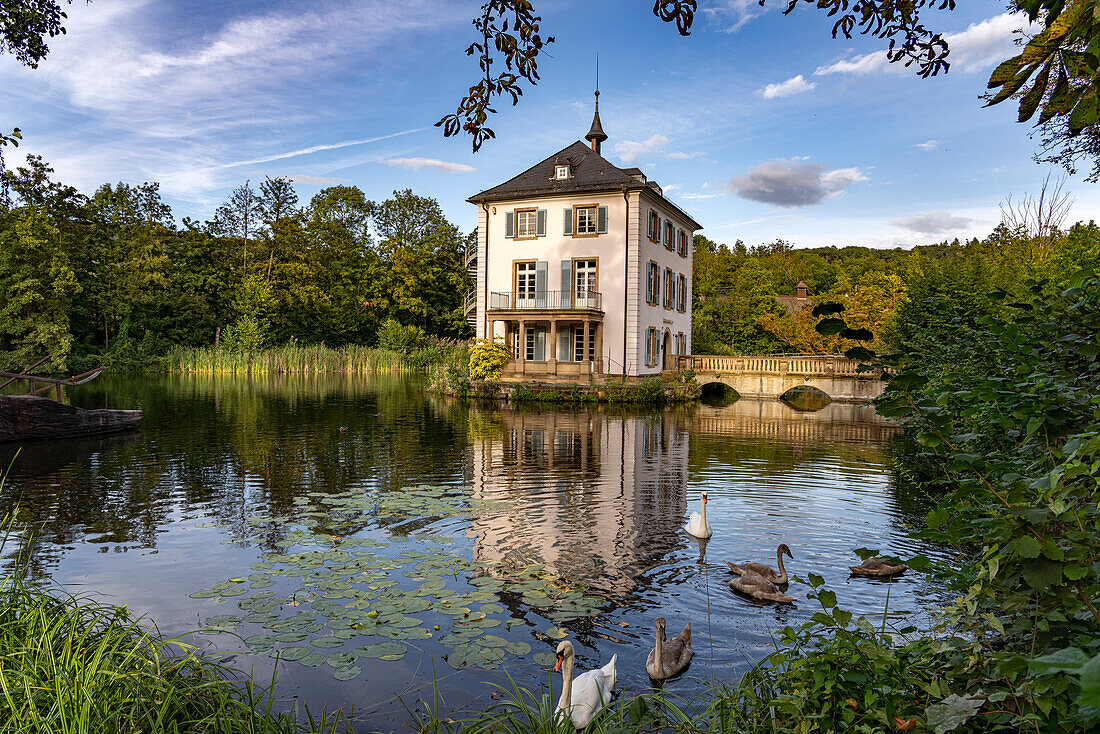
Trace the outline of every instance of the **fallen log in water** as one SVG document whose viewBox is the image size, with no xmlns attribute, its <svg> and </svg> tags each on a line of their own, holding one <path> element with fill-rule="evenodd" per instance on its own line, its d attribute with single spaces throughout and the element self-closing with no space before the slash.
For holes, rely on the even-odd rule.
<svg viewBox="0 0 1100 734">
<path fill-rule="evenodd" d="M 135 425 L 144 416 L 141 410 L 115 410 L 109 409 L 87 410 L 64 404 L 47 398 L 24 395 L 10 396 L 0 395 L 0 441 L 6 441 L 66 437 L 101 433 L 121 430 Z"/>
</svg>

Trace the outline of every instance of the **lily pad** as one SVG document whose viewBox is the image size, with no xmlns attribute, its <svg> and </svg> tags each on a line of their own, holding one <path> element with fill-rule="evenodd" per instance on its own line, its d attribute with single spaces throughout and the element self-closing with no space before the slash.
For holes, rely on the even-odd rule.
<svg viewBox="0 0 1100 734">
<path fill-rule="evenodd" d="M 362 670 L 359 666 L 353 665 L 334 670 L 333 677 L 341 681 L 346 681 L 351 680 L 357 677 L 361 674 Z"/>
</svg>

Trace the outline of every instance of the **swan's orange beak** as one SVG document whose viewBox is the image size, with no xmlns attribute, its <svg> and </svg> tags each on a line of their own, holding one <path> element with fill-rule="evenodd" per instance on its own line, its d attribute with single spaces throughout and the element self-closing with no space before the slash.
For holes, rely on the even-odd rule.
<svg viewBox="0 0 1100 734">
<path fill-rule="evenodd" d="M 556 657 L 556 661 L 553 669 L 556 673 L 560 668 L 563 661 L 563 654 L 558 653 Z"/>
</svg>

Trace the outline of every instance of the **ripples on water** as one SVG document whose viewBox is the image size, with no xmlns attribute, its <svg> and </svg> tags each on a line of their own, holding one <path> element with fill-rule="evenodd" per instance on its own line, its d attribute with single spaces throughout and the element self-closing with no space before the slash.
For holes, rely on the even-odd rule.
<svg viewBox="0 0 1100 734">
<path fill-rule="evenodd" d="M 774 631 L 805 620 L 814 611 L 803 584 L 792 583 L 788 592 L 801 600 L 788 609 L 756 603 L 731 593 L 724 560 L 775 562 L 775 546 L 785 541 L 795 553 L 787 568 L 794 575 L 821 574 L 849 610 L 881 616 L 889 590 L 891 611 L 916 610 L 935 602 L 935 593 L 918 574 L 909 573 L 891 585 L 848 577 L 854 547 L 868 547 L 902 555 L 923 551 L 906 534 L 913 502 L 894 490 L 884 446 L 892 431 L 867 408 L 833 404 L 816 413 L 797 412 L 782 403 L 753 401 L 645 412 L 612 408 L 522 409 L 467 405 L 425 396 L 421 379 L 404 377 L 281 377 L 246 380 L 191 377 L 104 381 L 73 392 L 72 402 L 87 407 L 141 407 L 147 412 L 140 431 L 89 439 L 0 445 L 0 464 L 22 449 L 0 502 L 40 528 L 32 553 L 35 570 L 74 591 L 94 592 L 151 617 L 167 635 L 183 634 L 213 615 L 239 613 L 233 600 L 191 599 L 189 594 L 222 579 L 247 575 L 264 550 L 247 518 L 265 514 L 298 518 L 309 492 L 368 492 L 383 498 L 413 484 L 445 485 L 498 508 L 468 519 L 442 518 L 426 529 L 455 538 L 455 551 L 476 564 L 543 564 L 565 582 L 583 584 L 607 600 L 599 615 L 565 624 L 584 670 L 619 653 L 620 689 L 639 692 L 649 686 L 643 662 L 652 644 L 652 619 L 665 615 L 671 635 L 691 620 L 696 658 L 688 674 L 668 687 L 687 696 L 712 679 L 733 682 L 739 671 L 768 652 Z M 452 670 L 441 657 L 449 651 L 430 639 L 396 662 L 361 660 L 363 675 L 344 684 L 330 677 L 330 670 L 279 662 L 279 694 L 319 708 L 347 705 L 371 728 L 401 727 L 409 720 L 396 696 L 429 695 L 434 666 L 447 707 L 489 706 L 486 683 L 503 681 L 502 671 Z M 249 654 L 237 636 L 205 635 L 194 639 L 205 648 L 236 653 L 236 664 L 266 678 L 275 662 L 268 656 Z M 552 622 L 510 598 L 507 612 L 525 620 L 509 634 L 546 653 L 556 643 L 541 634 Z M 701 543 L 681 531 L 705 491 L 714 538 Z M 547 681 L 548 673 L 525 656 L 508 658 L 506 670 L 522 684 L 537 686 Z M 379 538 L 428 525 L 420 518 L 368 525 L 363 532 Z M 256 634 L 246 623 L 239 635 Z"/>
</svg>

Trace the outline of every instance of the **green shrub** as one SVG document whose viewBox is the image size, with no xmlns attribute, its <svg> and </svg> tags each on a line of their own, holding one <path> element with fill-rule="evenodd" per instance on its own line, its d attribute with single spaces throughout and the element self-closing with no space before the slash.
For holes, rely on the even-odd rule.
<svg viewBox="0 0 1100 734">
<path fill-rule="evenodd" d="M 394 351 L 407 355 L 419 349 L 424 345 L 426 338 L 425 332 L 419 327 L 414 325 L 403 325 L 391 317 L 382 322 L 379 327 L 377 336 L 379 349 Z"/>
<path fill-rule="evenodd" d="M 469 371 L 470 379 L 480 381 L 486 380 L 495 381 L 500 379 L 504 367 L 513 359 L 509 350 L 503 343 L 490 340 L 481 339 L 474 342 L 470 349 L 469 362 Z"/>
</svg>

